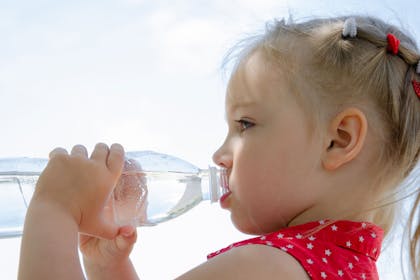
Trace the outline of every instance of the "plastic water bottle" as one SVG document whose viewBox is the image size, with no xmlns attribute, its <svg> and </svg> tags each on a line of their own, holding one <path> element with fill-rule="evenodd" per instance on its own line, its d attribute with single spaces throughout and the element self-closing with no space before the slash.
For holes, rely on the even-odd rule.
<svg viewBox="0 0 420 280">
<path fill-rule="evenodd" d="M 139 152 L 127 152 L 123 172 L 113 192 L 107 207 L 112 208 L 111 214 L 114 221 L 120 225 L 131 224 L 137 226 L 152 226 L 179 216 L 203 201 L 208 200 L 215 203 L 224 194 L 228 192 L 226 170 L 213 167 L 206 169 L 200 169 L 185 161 L 175 157 L 150 151 L 141 151 Z M 47 164 L 48 159 L 19 157 L 21 158 L 6 158 L 0 159 L 0 238 L 16 237 L 22 234 L 23 226 L 27 208 L 33 194 L 38 177 Z"/>
</svg>

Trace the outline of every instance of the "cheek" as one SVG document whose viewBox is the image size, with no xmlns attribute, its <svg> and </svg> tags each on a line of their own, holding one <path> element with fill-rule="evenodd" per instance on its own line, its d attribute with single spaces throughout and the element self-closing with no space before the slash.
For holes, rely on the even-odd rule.
<svg viewBox="0 0 420 280">
<path fill-rule="evenodd" d="M 233 167 L 233 171 L 231 175 L 233 191 L 237 192 L 238 195 L 246 197 L 250 196 L 261 197 L 261 192 L 264 192 L 264 186 L 271 185 L 279 185 L 282 177 L 280 173 L 284 168 L 281 154 L 273 149 L 259 149 L 255 152 L 251 152 L 245 149 L 243 149 L 236 159 Z"/>
<path fill-rule="evenodd" d="M 283 227 L 288 223 L 290 216 L 293 216 L 297 201 L 295 200 L 296 192 L 295 185 L 298 184 L 295 177 L 291 176 L 292 172 L 284 162 L 276 160 L 270 161 L 266 159 L 258 165 L 251 168 L 243 168 L 239 169 L 233 182 L 235 189 L 233 190 L 238 208 L 236 210 L 237 219 L 246 225 L 255 229 L 266 231 L 270 229 L 274 230 Z M 255 158 L 255 163 L 261 159 Z"/>
</svg>

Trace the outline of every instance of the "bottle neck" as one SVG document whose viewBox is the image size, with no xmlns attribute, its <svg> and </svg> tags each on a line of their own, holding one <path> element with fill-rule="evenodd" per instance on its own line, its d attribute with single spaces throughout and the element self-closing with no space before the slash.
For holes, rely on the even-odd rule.
<svg viewBox="0 0 420 280">
<path fill-rule="evenodd" d="M 201 170 L 200 174 L 201 180 L 201 187 L 203 196 L 203 200 L 208 200 L 212 203 L 219 201 L 220 197 L 228 191 L 228 180 L 226 170 L 227 169 L 214 167 L 210 167 L 206 170 Z"/>
</svg>

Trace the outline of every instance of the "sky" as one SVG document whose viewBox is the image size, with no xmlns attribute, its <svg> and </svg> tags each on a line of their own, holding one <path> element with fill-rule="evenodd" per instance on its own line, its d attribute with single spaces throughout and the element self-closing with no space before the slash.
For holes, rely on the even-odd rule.
<svg viewBox="0 0 420 280">
<path fill-rule="evenodd" d="M 49 151 L 58 146 L 69 149 L 76 144 L 85 144 L 90 151 L 97 142 L 122 143 L 127 151 L 152 150 L 177 156 L 204 168 L 210 164 L 212 154 L 223 141 L 226 131 L 224 116 L 224 93 L 227 80 L 221 69 L 224 54 L 241 38 L 264 29 L 265 22 L 274 18 L 288 17 L 291 13 L 295 19 L 358 13 L 376 15 L 389 22 L 404 26 L 419 43 L 420 25 L 416 0 L 387 1 L 279 0 L 223 0 L 203 1 L 183 0 L 179 1 L 113 0 L 100 1 L 0 0 L 0 120 L 1 134 L 0 157 L 16 156 L 47 157 Z M 202 203 L 190 212 L 172 221 L 153 227 L 140 229 L 138 242 L 131 256 L 142 279 L 171 279 L 204 261 L 207 254 L 246 237 L 231 226 L 228 212 L 220 210 L 217 204 Z M 16 279 L 20 238 L 0 240 L 0 279 Z M 388 248 L 378 264 L 383 279 L 400 279 L 399 266 L 391 258 L 399 257 L 398 245 Z"/>
</svg>

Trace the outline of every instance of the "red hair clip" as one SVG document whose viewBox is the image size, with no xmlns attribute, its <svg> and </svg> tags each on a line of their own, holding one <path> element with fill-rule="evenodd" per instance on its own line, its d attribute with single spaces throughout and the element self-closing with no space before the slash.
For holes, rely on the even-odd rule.
<svg viewBox="0 0 420 280">
<path fill-rule="evenodd" d="M 397 55 L 399 50 L 400 40 L 397 39 L 392 33 L 388 33 L 387 36 L 388 45 L 387 50 L 393 54 L 393 55 Z"/>
<path fill-rule="evenodd" d="M 412 82 L 413 88 L 417 96 L 420 98 L 420 82 L 418 82 L 414 80 L 412 80 Z"/>
</svg>

